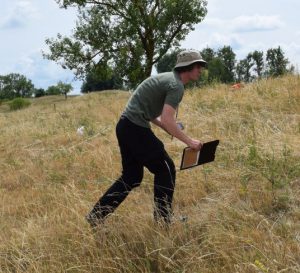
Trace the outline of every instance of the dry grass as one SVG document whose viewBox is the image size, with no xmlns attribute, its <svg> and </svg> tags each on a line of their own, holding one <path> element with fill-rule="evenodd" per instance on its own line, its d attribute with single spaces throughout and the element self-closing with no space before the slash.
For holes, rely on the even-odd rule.
<svg viewBox="0 0 300 273">
<path fill-rule="evenodd" d="M 168 231 L 154 225 L 152 219 L 152 176 L 147 172 L 141 187 L 134 190 L 116 212 L 109 218 L 105 229 L 93 234 L 84 219 L 85 215 L 100 196 L 120 173 L 120 158 L 114 131 L 116 122 L 129 96 L 126 92 L 105 92 L 70 98 L 66 101 L 60 97 L 34 99 L 30 108 L 10 113 L 5 104 L 0 105 L 0 230 L 0 272 L 166 272 L 209 273 L 300 272 L 300 81 L 299 77 L 289 76 L 279 79 L 267 80 L 247 85 L 241 90 L 231 90 L 228 86 L 220 85 L 199 90 L 191 90 L 186 93 L 180 109 L 179 118 L 184 123 L 189 134 L 204 141 L 219 138 L 221 142 L 215 163 L 178 173 L 174 204 L 175 215 L 188 215 L 188 222 L 176 221 Z M 164 140 L 166 147 L 178 166 L 183 145 L 155 128 L 156 133 Z M 76 135 L 76 129 L 82 125 L 87 129 L 83 137 Z"/>
</svg>

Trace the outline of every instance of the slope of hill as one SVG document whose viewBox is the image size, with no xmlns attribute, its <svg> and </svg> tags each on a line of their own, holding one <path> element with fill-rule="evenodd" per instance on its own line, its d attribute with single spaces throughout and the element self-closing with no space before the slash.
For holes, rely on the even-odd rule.
<svg viewBox="0 0 300 273">
<path fill-rule="evenodd" d="M 279 79 L 265 80 L 247 85 L 238 91 L 224 85 L 188 90 L 179 109 L 179 120 L 184 123 L 188 134 L 204 141 L 221 139 L 215 162 L 194 169 L 178 172 L 174 202 L 175 222 L 168 231 L 155 226 L 152 219 L 153 189 L 152 175 L 147 171 L 141 187 L 134 190 L 107 223 L 97 234 L 93 234 L 83 218 L 100 196 L 120 173 L 120 158 L 115 133 L 115 125 L 129 97 L 127 92 L 101 92 L 73 98 L 53 97 L 34 99 L 30 108 L 10 113 L 3 104 L 0 109 L 0 218 L 0 272 L 192 272 L 218 273 L 273 272 L 300 272 L 300 78 L 296 76 L 287 76 Z M 184 145 L 154 127 L 155 132 L 162 138 L 168 151 L 178 167 Z M 82 136 L 75 132 L 83 125 L 85 129 Z M 188 215 L 188 221 L 180 221 L 180 215 Z"/>
</svg>

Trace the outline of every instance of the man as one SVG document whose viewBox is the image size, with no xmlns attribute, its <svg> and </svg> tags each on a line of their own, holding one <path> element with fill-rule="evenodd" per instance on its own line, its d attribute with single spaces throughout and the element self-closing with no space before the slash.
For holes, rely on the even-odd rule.
<svg viewBox="0 0 300 273">
<path fill-rule="evenodd" d="M 116 132 L 121 154 L 123 171 L 122 176 L 118 179 L 113 184 L 95 205 L 91 212 L 86 217 L 91 226 L 95 227 L 102 222 L 108 215 L 114 211 L 127 196 L 132 189 L 140 185 L 143 178 L 143 168 L 146 167 L 150 172 L 154 174 L 154 201 L 155 205 L 154 214 L 155 221 L 162 221 L 167 224 L 170 223 L 172 212 L 171 208 L 175 183 L 175 179 L 176 173 L 174 163 L 165 150 L 162 142 L 153 133 L 150 126 L 150 122 L 158 126 L 190 147 L 196 150 L 200 150 L 202 146 L 201 142 L 186 135 L 176 124 L 176 111 L 182 99 L 184 92 L 184 84 L 198 79 L 202 68 L 206 66 L 206 62 L 202 58 L 199 52 L 194 50 L 180 52 L 177 57 L 177 61 L 174 71 L 160 74 L 150 77 L 142 82 L 137 88 L 130 99 L 116 127 Z"/>
</svg>

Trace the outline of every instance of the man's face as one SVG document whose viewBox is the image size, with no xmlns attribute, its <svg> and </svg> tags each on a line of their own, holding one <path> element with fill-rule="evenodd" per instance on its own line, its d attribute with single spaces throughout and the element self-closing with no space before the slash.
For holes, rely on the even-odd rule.
<svg viewBox="0 0 300 273">
<path fill-rule="evenodd" d="M 201 70 L 202 68 L 200 64 L 196 64 L 190 72 L 189 70 L 189 76 L 190 80 L 197 81 L 199 79 L 201 72 Z"/>
</svg>

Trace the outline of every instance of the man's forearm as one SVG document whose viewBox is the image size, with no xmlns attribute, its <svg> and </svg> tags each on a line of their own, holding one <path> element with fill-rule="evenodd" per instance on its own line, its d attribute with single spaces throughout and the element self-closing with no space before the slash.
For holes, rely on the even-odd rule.
<svg viewBox="0 0 300 273">
<path fill-rule="evenodd" d="M 166 131 L 171 135 L 188 145 L 190 145 L 190 143 L 192 139 L 185 134 L 182 130 L 180 130 L 174 118 L 170 117 L 171 118 L 166 118 L 162 120 L 160 120 L 160 122 L 165 131 Z"/>
<path fill-rule="evenodd" d="M 183 142 L 188 145 L 190 144 L 191 140 L 191 138 L 181 131 L 175 121 L 174 118 L 164 119 L 162 122 L 161 117 L 159 117 L 151 121 L 154 124 L 158 126 L 164 130 L 164 131 Z"/>
<path fill-rule="evenodd" d="M 161 121 L 160 117 L 159 117 L 155 119 L 151 121 L 151 122 L 161 128 L 166 132 L 169 134 L 170 134 L 164 126 Z"/>
<path fill-rule="evenodd" d="M 158 125 L 159 126 L 165 130 L 170 134 L 178 139 L 187 145 L 191 148 L 199 151 L 202 147 L 202 142 L 198 140 L 194 139 L 193 139 L 188 136 L 180 129 L 179 128 L 176 122 L 175 116 L 176 110 L 171 106 L 167 104 L 165 104 L 160 118 L 157 123 Z"/>
</svg>

